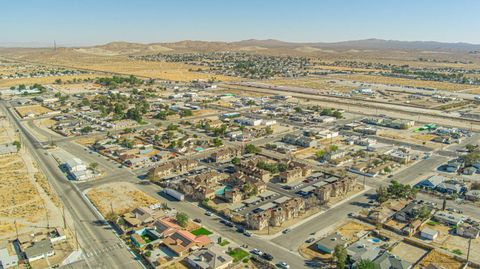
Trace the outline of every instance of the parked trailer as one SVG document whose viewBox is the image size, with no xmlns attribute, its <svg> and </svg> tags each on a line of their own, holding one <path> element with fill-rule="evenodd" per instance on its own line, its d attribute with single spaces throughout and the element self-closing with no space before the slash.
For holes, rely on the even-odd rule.
<svg viewBox="0 0 480 269">
<path fill-rule="evenodd" d="M 183 201 L 184 199 L 184 194 L 181 193 L 175 190 L 169 188 L 165 188 L 163 191 L 166 195 L 167 194 L 172 197 L 179 201 Z"/>
</svg>

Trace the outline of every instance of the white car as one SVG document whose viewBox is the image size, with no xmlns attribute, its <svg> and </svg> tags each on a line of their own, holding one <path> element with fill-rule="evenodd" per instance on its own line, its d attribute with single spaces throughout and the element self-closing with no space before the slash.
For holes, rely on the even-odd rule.
<svg viewBox="0 0 480 269">
<path fill-rule="evenodd" d="M 251 250 L 251 253 L 259 256 L 263 255 L 263 252 L 255 248 Z"/>
<path fill-rule="evenodd" d="M 290 267 L 287 263 L 283 262 L 279 262 L 281 263 L 278 263 L 278 267 L 285 269 L 289 269 Z"/>
</svg>

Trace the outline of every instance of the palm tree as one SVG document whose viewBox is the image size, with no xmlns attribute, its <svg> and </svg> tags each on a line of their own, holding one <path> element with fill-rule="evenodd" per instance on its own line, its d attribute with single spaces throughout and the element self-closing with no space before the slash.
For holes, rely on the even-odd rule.
<svg viewBox="0 0 480 269">
<path fill-rule="evenodd" d="M 360 269 L 377 269 L 377 267 L 374 262 L 368 259 L 361 259 L 357 264 L 357 268 Z"/>
</svg>

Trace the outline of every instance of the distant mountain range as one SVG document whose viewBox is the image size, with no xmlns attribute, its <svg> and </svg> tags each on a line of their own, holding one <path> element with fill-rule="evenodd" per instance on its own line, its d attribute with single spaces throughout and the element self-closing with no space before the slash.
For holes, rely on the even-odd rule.
<svg viewBox="0 0 480 269">
<path fill-rule="evenodd" d="M 480 44 L 461 43 L 450 43 L 430 41 L 405 41 L 374 39 L 370 39 L 327 43 L 327 42 L 300 43 L 292 42 L 288 42 L 272 39 L 259 40 L 257 39 L 251 39 L 242 41 L 232 42 L 196 41 L 188 40 L 166 43 L 152 43 L 148 44 L 125 42 L 113 42 L 102 45 L 86 47 L 75 47 L 77 51 L 85 53 L 108 55 L 124 55 L 133 54 L 156 53 L 172 51 L 184 52 L 191 51 L 258 51 L 262 50 L 285 51 L 293 51 L 299 53 L 311 53 L 321 51 L 337 51 L 360 50 L 408 50 L 431 51 L 450 51 L 461 52 L 480 51 Z M 15 47 L 15 43 L 0 43 L 0 47 Z M 28 47 L 28 43 L 23 43 L 17 47 Z M 52 45 L 43 45 L 40 47 L 49 47 Z"/>
</svg>

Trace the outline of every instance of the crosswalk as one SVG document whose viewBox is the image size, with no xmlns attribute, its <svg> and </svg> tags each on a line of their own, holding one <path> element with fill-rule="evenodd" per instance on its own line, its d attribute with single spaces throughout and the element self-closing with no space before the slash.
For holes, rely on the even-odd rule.
<svg viewBox="0 0 480 269">
<path fill-rule="evenodd" d="M 89 251 L 85 251 L 83 255 L 85 256 L 83 257 L 89 258 L 102 255 L 116 250 L 124 248 L 124 245 L 121 243 L 115 243 L 117 244 L 110 245 L 100 249 L 94 249 Z"/>
</svg>

